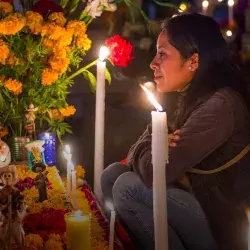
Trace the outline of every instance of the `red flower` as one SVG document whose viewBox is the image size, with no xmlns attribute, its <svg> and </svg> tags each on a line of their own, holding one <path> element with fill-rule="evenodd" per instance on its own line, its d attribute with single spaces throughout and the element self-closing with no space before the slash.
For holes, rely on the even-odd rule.
<svg viewBox="0 0 250 250">
<path fill-rule="evenodd" d="M 64 12 L 64 10 L 61 6 L 50 0 L 39 0 L 34 6 L 33 10 L 39 13 L 44 17 L 50 12 Z"/>
<path fill-rule="evenodd" d="M 2 0 L 2 2 L 7 2 L 12 4 L 13 2 L 13 0 Z"/>
<path fill-rule="evenodd" d="M 118 35 L 114 35 L 114 36 L 110 38 L 105 41 L 105 45 L 110 49 L 110 55 L 109 57 L 112 62 L 117 66 L 122 67 L 126 67 L 132 61 L 133 57 L 133 48 L 132 44 L 120 36 Z"/>
</svg>

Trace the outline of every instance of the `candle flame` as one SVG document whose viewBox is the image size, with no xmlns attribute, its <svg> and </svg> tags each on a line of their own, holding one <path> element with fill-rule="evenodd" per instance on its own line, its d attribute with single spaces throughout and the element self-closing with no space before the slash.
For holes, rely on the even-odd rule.
<svg viewBox="0 0 250 250">
<path fill-rule="evenodd" d="M 107 208 L 112 211 L 113 209 L 114 211 L 114 207 L 112 202 L 108 201 L 106 203 Z"/>
<path fill-rule="evenodd" d="M 234 0 L 228 0 L 228 6 L 231 7 L 234 5 Z"/>
<path fill-rule="evenodd" d="M 82 213 L 82 211 L 80 210 L 75 211 L 75 215 L 74 213 L 75 217 L 80 217 Z"/>
<path fill-rule="evenodd" d="M 69 154 L 71 153 L 71 149 L 69 145 L 65 145 L 65 152 Z"/>
<path fill-rule="evenodd" d="M 110 53 L 109 49 L 105 46 L 101 46 L 99 54 L 99 60 L 103 61 L 104 60 L 108 57 Z"/>
<path fill-rule="evenodd" d="M 141 84 L 140 83 L 140 87 L 146 92 L 148 98 L 153 105 L 156 109 L 158 111 L 163 111 L 163 110 L 162 106 L 158 103 L 154 96 L 146 87 Z"/>
<path fill-rule="evenodd" d="M 209 5 L 209 1 L 205 0 L 202 2 L 202 7 L 205 8 L 207 8 Z"/>
</svg>

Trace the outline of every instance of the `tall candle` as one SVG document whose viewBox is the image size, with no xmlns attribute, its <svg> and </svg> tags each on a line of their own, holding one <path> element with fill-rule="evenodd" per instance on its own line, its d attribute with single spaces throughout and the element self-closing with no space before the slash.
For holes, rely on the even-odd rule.
<svg viewBox="0 0 250 250">
<path fill-rule="evenodd" d="M 109 239 L 109 250 L 113 250 L 114 246 L 114 242 L 115 228 L 115 223 L 116 213 L 112 204 L 113 203 L 107 202 L 107 205 L 108 207 L 111 211 L 110 222 Z"/>
<path fill-rule="evenodd" d="M 77 211 L 71 214 L 67 214 L 65 217 L 66 225 L 67 245 L 67 249 L 74 250 L 91 250 L 91 240 L 90 221 L 90 217 L 86 215 L 81 215 L 81 211 Z"/>
<path fill-rule="evenodd" d="M 67 195 L 68 199 L 70 197 L 71 187 L 71 177 L 72 163 L 71 161 L 72 157 L 71 150 L 69 145 L 66 145 L 63 154 L 67 162 Z"/>
<path fill-rule="evenodd" d="M 156 100 L 153 95 L 148 89 L 141 85 L 141 86 L 146 93 L 149 99 L 158 111 L 154 111 L 151 113 L 152 117 L 152 154 L 153 176 L 153 208 L 154 224 L 155 246 L 155 250 L 168 250 L 168 234 L 167 211 L 167 202 L 166 179 L 166 163 L 168 163 L 168 142 L 167 137 L 168 133 L 167 126 L 167 116 L 165 112 L 159 112 L 163 110 L 160 104 Z"/>
<path fill-rule="evenodd" d="M 101 201 L 102 199 L 102 195 L 100 182 L 101 174 L 104 168 L 104 133 L 105 111 L 105 75 L 106 65 L 105 58 L 108 56 L 109 52 L 107 47 L 102 46 L 100 50 L 99 59 L 97 63 L 97 75 L 96 98 L 96 103 L 95 126 L 95 139 L 94 162 L 94 192 L 98 200 Z"/>
<path fill-rule="evenodd" d="M 72 173 L 71 171 L 72 175 L 72 203 L 74 208 L 78 207 L 77 206 L 76 201 L 76 171 L 73 169 Z"/>
<path fill-rule="evenodd" d="M 228 0 L 228 21 L 229 27 L 232 27 L 234 22 L 233 11 L 234 4 L 234 0 Z"/>
</svg>

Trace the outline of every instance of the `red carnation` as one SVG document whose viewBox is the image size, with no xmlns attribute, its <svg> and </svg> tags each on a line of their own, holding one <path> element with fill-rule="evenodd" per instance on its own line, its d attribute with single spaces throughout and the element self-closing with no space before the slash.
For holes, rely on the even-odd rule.
<svg viewBox="0 0 250 250">
<path fill-rule="evenodd" d="M 132 44 L 120 36 L 118 35 L 114 35 L 114 36 L 110 38 L 105 41 L 105 45 L 110 49 L 110 55 L 109 57 L 112 62 L 117 66 L 122 67 L 126 67 L 132 61 L 133 57 L 133 48 Z"/>
<path fill-rule="evenodd" d="M 44 17 L 50 12 L 64 12 L 64 10 L 61 6 L 50 0 L 39 0 L 34 6 L 33 10 L 39 13 Z"/>
</svg>

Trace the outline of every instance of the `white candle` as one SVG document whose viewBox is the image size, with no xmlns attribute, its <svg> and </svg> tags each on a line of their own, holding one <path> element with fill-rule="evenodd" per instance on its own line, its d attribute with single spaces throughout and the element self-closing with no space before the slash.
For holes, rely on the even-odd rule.
<svg viewBox="0 0 250 250">
<path fill-rule="evenodd" d="M 209 5 L 209 1 L 208 0 L 204 0 L 202 3 L 202 13 L 203 15 L 207 15 Z"/>
<path fill-rule="evenodd" d="M 233 14 L 234 0 L 228 0 L 228 19 L 229 27 L 232 27 L 234 18 L 233 19 Z"/>
<path fill-rule="evenodd" d="M 155 246 L 155 250 L 168 250 L 168 233 L 167 210 L 167 201 L 166 178 L 166 164 L 168 161 L 168 141 L 167 134 L 168 136 L 167 123 L 167 116 L 165 112 L 159 112 L 163 110 L 160 104 L 156 100 L 153 95 L 148 89 L 141 85 L 141 86 L 146 93 L 149 99 L 158 111 L 154 111 L 151 113 L 152 117 L 152 153 L 153 175 L 153 208 L 154 224 Z"/>
<path fill-rule="evenodd" d="M 71 150 L 69 145 L 66 145 L 65 148 L 65 152 L 64 150 L 63 154 L 67 162 L 67 185 L 66 183 L 67 187 L 67 195 L 68 199 L 70 197 L 71 185 L 71 177 L 72 163 L 71 161 L 72 157 Z"/>
<path fill-rule="evenodd" d="M 106 204 L 111 211 L 110 223 L 110 227 L 109 242 L 109 250 L 113 250 L 114 244 L 115 227 L 115 223 L 116 213 L 112 204 L 113 203 L 107 202 L 107 204 Z"/>
<path fill-rule="evenodd" d="M 72 203 L 74 208 L 76 209 L 77 206 L 76 201 L 76 172 L 73 168 L 72 175 Z"/>
<path fill-rule="evenodd" d="M 97 63 L 97 75 L 96 98 L 96 103 L 95 126 L 95 139 L 94 162 L 94 192 L 98 200 L 101 201 L 102 199 L 102 195 L 100 182 L 101 174 L 104 168 L 104 133 L 105 111 L 105 75 L 106 65 L 105 58 L 108 56 L 109 52 L 106 47 L 102 46 L 100 50 L 99 59 Z"/>
</svg>

